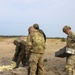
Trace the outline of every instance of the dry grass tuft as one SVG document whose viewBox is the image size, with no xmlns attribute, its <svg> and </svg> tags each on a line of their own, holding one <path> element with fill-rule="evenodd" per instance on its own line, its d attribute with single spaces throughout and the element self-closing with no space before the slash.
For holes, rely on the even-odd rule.
<svg viewBox="0 0 75 75">
<path fill-rule="evenodd" d="M 6 38 L 0 37 L 0 42 L 2 42 L 6 40 Z"/>
</svg>

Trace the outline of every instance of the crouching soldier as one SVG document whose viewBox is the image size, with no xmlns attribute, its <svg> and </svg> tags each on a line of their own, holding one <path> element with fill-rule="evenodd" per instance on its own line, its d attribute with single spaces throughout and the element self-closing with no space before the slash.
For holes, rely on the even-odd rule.
<svg viewBox="0 0 75 75">
<path fill-rule="evenodd" d="M 26 55 L 25 52 L 26 54 L 25 50 L 26 42 L 25 42 L 22 40 L 14 40 L 13 44 L 14 42 L 14 45 L 16 45 L 15 53 L 12 61 L 16 62 L 16 67 L 14 69 L 19 67 L 20 62 L 22 62 L 22 65 L 25 66 L 27 65 L 27 60 L 28 60 Z"/>
</svg>

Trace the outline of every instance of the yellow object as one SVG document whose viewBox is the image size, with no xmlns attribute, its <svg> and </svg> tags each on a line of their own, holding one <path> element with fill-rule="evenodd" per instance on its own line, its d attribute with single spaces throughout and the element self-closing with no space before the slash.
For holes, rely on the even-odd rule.
<svg viewBox="0 0 75 75">
<path fill-rule="evenodd" d="M 68 64 L 66 67 L 65 65 L 65 70 L 68 71 L 73 71 L 73 67 L 72 69 Z"/>
<path fill-rule="evenodd" d="M 11 65 L 6 65 L 0 66 L 0 72 L 2 72 L 6 70 L 12 70 L 15 66 L 16 68 L 16 62 L 14 62 L 12 61 Z"/>
</svg>

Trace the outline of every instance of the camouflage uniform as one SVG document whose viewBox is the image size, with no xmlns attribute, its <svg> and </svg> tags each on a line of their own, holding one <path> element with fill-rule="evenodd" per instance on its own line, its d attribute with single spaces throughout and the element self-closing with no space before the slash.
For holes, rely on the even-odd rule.
<svg viewBox="0 0 75 75">
<path fill-rule="evenodd" d="M 29 63 L 30 71 L 30 75 L 36 75 L 37 67 L 38 69 L 38 75 L 44 75 L 44 71 L 43 66 L 44 66 L 44 62 L 43 59 L 44 61 L 43 56 L 44 58 L 43 54 L 44 56 L 45 46 L 45 41 L 43 35 L 37 30 L 36 30 L 32 32 L 28 35 L 27 42 L 27 47 L 28 45 L 27 49 L 31 51 L 27 51 L 31 53 L 30 56 Z"/>
<path fill-rule="evenodd" d="M 18 68 L 21 61 L 22 61 L 22 65 L 25 66 L 27 62 L 26 60 L 27 60 L 25 53 L 25 42 L 23 41 L 19 42 L 16 44 L 16 46 L 15 53 L 13 59 L 13 61 L 17 62 L 16 63 L 16 67 L 14 68 Z"/>
<path fill-rule="evenodd" d="M 74 75 L 73 72 L 75 69 L 75 53 L 74 55 L 70 55 L 67 59 L 67 65 L 66 63 L 67 71 L 68 75 Z M 75 34 L 72 32 L 68 34 L 67 39 L 67 47 L 75 49 Z"/>
<path fill-rule="evenodd" d="M 75 54 L 72 55 L 68 56 L 70 57 L 67 57 L 66 70 L 68 75 L 75 75 L 74 70 L 75 72 Z M 72 31 L 68 34 L 67 39 L 67 47 L 70 48 L 75 49 L 75 33 L 72 32 Z M 65 30 L 68 29 L 72 29 L 68 26 L 66 26 L 63 28 L 63 32 L 67 31 Z"/>
</svg>

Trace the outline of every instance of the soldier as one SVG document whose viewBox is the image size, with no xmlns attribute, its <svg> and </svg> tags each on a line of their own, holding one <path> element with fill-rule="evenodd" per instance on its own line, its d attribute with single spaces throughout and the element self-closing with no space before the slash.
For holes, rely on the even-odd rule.
<svg viewBox="0 0 75 75">
<path fill-rule="evenodd" d="M 30 26 L 30 31 L 29 29 L 30 33 L 27 38 L 27 51 L 31 53 L 30 55 L 29 62 L 30 71 L 30 75 L 36 75 L 37 68 L 38 68 L 38 75 L 44 75 L 44 68 L 43 70 L 44 64 L 44 57 L 45 45 L 45 41 L 43 35 L 44 34 L 42 34 L 36 29 L 32 26 L 31 28 Z M 38 65 L 39 66 L 37 66 L 37 65 Z"/>
<path fill-rule="evenodd" d="M 13 44 L 14 42 L 14 45 L 16 45 L 15 53 L 13 59 L 13 61 L 17 62 L 16 63 L 16 67 L 14 68 L 18 68 L 21 61 L 22 63 L 23 64 L 21 65 L 26 66 L 27 62 L 26 61 L 27 59 L 25 54 L 25 50 L 26 42 L 25 42 L 22 40 L 14 40 Z"/>
<path fill-rule="evenodd" d="M 68 35 L 67 38 L 67 43 L 66 47 L 70 48 L 75 50 L 75 32 L 74 34 L 71 30 L 71 27 L 69 26 L 64 26 L 63 28 L 63 32 Z M 72 54 L 67 57 L 66 70 L 68 75 L 75 75 L 74 73 L 75 71 L 75 54 Z"/>
<path fill-rule="evenodd" d="M 46 36 L 44 32 L 42 31 L 44 30 L 39 29 L 39 25 L 38 24 L 34 24 L 33 27 L 38 30 L 39 30 L 39 32 L 43 34 L 45 40 L 46 42 Z"/>
</svg>

